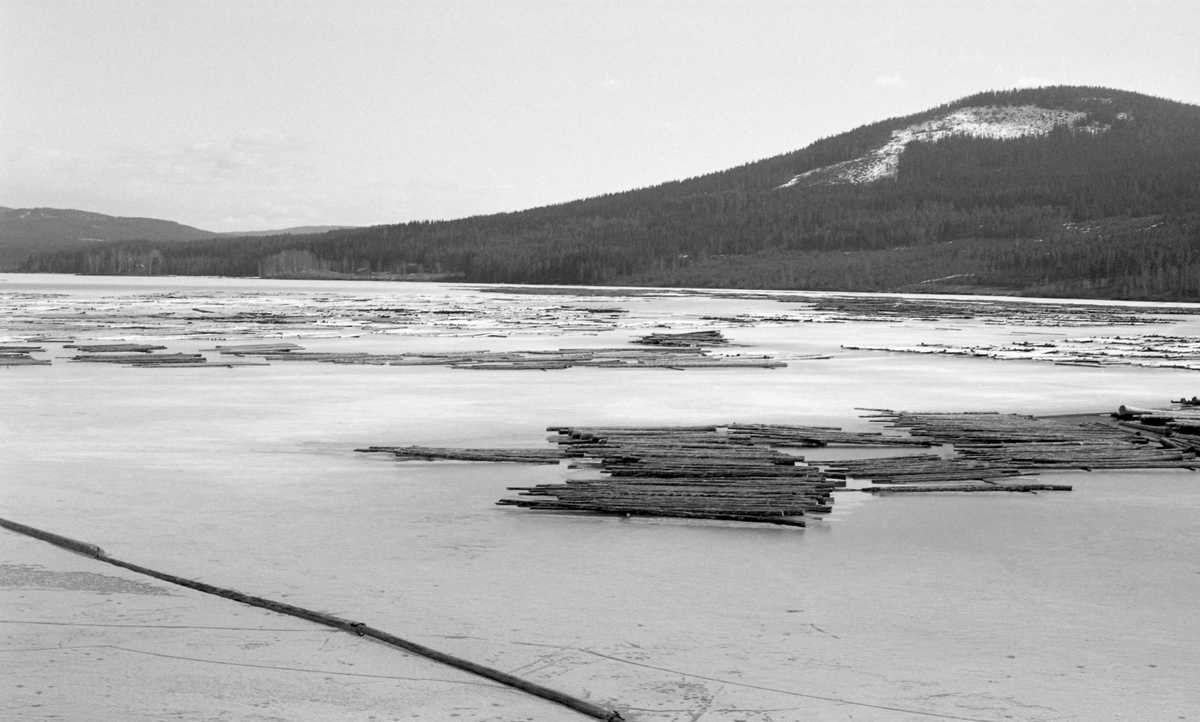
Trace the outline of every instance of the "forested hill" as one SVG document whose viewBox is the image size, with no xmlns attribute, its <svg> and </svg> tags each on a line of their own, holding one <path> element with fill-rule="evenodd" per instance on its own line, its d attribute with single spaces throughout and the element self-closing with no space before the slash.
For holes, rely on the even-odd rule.
<svg viewBox="0 0 1200 722">
<path fill-rule="evenodd" d="M 867 125 L 789 153 L 706 176 L 527 211 L 438 222 L 419 222 L 326 233 L 318 236 L 218 239 L 173 244 L 131 243 L 38 256 L 24 266 L 29 271 L 337 277 L 348 275 L 383 277 L 434 276 L 477 282 L 707 286 L 833 290 L 917 290 L 1166 299 L 1200 299 L 1200 107 L 1122 91 L 1083 86 L 982 93 L 915 115 Z"/>
</svg>

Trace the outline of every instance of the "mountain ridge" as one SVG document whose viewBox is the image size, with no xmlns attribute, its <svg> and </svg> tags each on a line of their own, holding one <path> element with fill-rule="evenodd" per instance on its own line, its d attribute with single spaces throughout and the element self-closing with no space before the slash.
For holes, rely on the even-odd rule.
<svg viewBox="0 0 1200 722">
<path fill-rule="evenodd" d="M 333 230 L 344 230 L 354 226 L 304 226 L 264 231 L 236 232 L 213 232 L 169 220 L 146 217 L 115 216 L 91 211 L 42 207 L 24 208 L 0 207 L 0 270 L 15 268 L 28 256 L 41 252 L 76 249 L 95 243 L 143 240 L 167 242 L 176 242 L 224 237 L 246 237 L 321 233 Z"/>
<path fill-rule="evenodd" d="M 121 253 L 100 249 L 45 255 L 26 265 L 26 270 L 282 276 L 400 278 L 414 274 L 483 282 L 769 288 L 824 290 L 944 290 L 952 278 L 954 290 L 1125 298 L 1200 299 L 1200 107 L 1129 92 L 1095 87 L 1057 87 L 977 93 L 912 115 L 874 122 L 787 153 L 702 176 L 523 211 L 447 221 L 405 223 L 333 232 L 314 237 L 195 241 L 177 246 L 124 244 Z"/>
</svg>

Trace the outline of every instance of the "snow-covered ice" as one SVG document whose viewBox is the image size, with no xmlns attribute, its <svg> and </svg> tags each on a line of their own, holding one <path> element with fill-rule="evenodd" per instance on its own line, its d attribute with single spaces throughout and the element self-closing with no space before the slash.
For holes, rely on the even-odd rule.
<svg viewBox="0 0 1200 722">
<path fill-rule="evenodd" d="M 540 514 L 494 506 L 506 488 L 562 480 L 566 467 L 398 461 L 352 451 L 366 445 L 540 446 L 550 424 L 805 423 L 872 430 L 855 407 L 1071 414 L 1157 404 L 1197 391 L 1190 371 L 1118 367 L 1095 369 L 973 358 L 937 358 L 843 351 L 840 344 L 987 343 L 1012 339 L 1159 332 L 1142 328 L 1011 328 L 973 321 L 728 324 L 703 318 L 781 314 L 789 304 L 737 297 L 516 297 L 525 306 L 603 305 L 679 331 L 714 326 L 753 353 L 832 356 L 775 370 L 467 372 L 437 367 L 362 367 L 298 362 L 228 369 L 137 369 L 56 361 L 52 366 L 0 369 L 0 516 L 102 545 L 113 557 L 346 617 L 622 710 L 626 719 L 650 722 L 884 721 L 937 718 L 995 721 L 1179 719 L 1200 708 L 1195 540 L 1200 538 L 1200 475 L 1185 471 L 1056 474 L 1076 491 L 1059 494 L 870 496 L 839 491 L 834 513 L 802 530 L 727 523 Z M 4 531 L 0 538 L 1 717 L 9 719 L 486 720 L 565 721 L 574 713 L 358 638 L 150 580 L 170 594 L 136 593 L 138 576 Z M 392 296 L 396 306 L 517 303 L 513 297 L 457 286 L 204 279 L 114 279 L 5 275 L 0 292 L 58 293 L 95 302 L 164 292 L 163 309 L 181 301 L 203 308 L 205 293 L 254 293 L 286 301 L 331 294 Z M 630 324 L 512 338 L 363 332 L 358 338 L 305 338 L 305 346 L 386 352 L 413 348 L 614 346 L 646 331 Z M 170 335 L 172 351 L 210 348 L 212 340 Z M 1171 333 L 1200 336 L 1199 317 L 1185 317 Z M 29 583 L 58 574 L 65 584 Z"/>
</svg>

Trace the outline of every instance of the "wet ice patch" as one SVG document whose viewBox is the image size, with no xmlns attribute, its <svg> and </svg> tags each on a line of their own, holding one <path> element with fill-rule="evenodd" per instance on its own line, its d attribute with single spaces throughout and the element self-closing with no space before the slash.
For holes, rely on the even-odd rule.
<svg viewBox="0 0 1200 722">
<path fill-rule="evenodd" d="M 0 588 L 8 587 L 47 590 L 87 591 L 105 594 L 173 595 L 167 589 L 143 582 L 128 580 L 112 576 L 88 572 L 62 572 L 50 571 L 35 565 L 9 564 L 0 564 Z"/>
</svg>

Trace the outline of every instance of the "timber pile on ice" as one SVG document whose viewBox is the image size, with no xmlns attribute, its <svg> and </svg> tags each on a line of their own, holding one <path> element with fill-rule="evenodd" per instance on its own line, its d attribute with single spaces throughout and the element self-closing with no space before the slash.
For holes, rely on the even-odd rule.
<svg viewBox="0 0 1200 722">
<path fill-rule="evenodd" d="M 720 331 L 714 330 L 670 334 L 654 333 L 635 339 L 632 343 L 648 345 L 683 348 L 695 348 L 728 345 L 728 341 Z"/>
<path fill-rule="evenodd" d="M 700 518 L 804 526 L 803 516 L 831 511 L 832 491 L 846 482 L 829 476 L 816 466 L 803 464 L 803 458 L 781 452 L 772 446 L 863 446 L 928 445 L 928 440 L 911 441 L 878 433 L 855 433 L 827 427 L 731 424 L 682 427 L 550 427 L 552 448 L 544 451 L 521 449 L 451 449 L 424 447 L 371 447 L 360 451 L 387 452 L 403 459 L 444 459 L 528 463 L 554 463 L 565 458 L 573 469 L 595 470 L 599 478 L 572 479 L 562 483 L 509 488 L 520 493 L 518 498 L 501 499 L 498 504 L 545 511 L 587 511 L 613 514 Z"/>
<path fill-rule="evenodd" d="M 390 453 L 402 460 L 445 460 L 478 461 L 536 464 L 558 464 L 565 456 L 561 451 L 552 449 L 527 450 L 521 449 L 487 449 L 473 448 L 469 449 L 419 446 L 393 447 L 373 446 L 356 451 Z"/>
<path fill-rule="evenodd" d="M 19 345 L 0 345 L 0 366 L 50 365 L 50 360 L 34 359 L 31 354 L 45 352 L 41 346 Z"/>
<path fill-rule="evenodd" d="M 552 439 L 575 462 L 574 467 L 593 466 L 608 478 L 568 481 L 564 484 L 544 484 L 531 487 L 510 487 L 510 491 L 520 491 L 520 499 L 502 499 L 496 503 L 538 510 L 588 511 L 621 514 L 716 519 L 804 526 L 803 515 L 830 511 L 832 489 L 844 483 L 826 478 L 816 467 L 796 465 L 803 459 L 754 444 L 746 435 L 722 433 L 715 427 L 649 428 L 627 427 L 589 428 L 551 427 Z"/>
<path fill-rule="evenodd" d="M 240 361 L 226 361 L 211 363 L 200 353 L 154 353 L 167 347 L 144 344 L 104 344 L 102 345 L 65 345 L 64 348 L 74 348 L 85 353 L 71 357 L 70 361 L 77 362 L 111 364 L 135 367 L 164 368 L 215 368 L 265 364 Z"/>
<path fill-rule="evenodd" d="M 1193 468 L 1199 465 L 1193 452 L 1153 445 L 1145 437 L 1130 433 L 1117 426 L 1099 422 L 1082 423 L 1012 414 L 938 414 L 901 412 L 890 417 L 893 426 L 907 429 L 915 437 L 927 437 L 942 443 L 953 444 L 958 453 L 974 462 L 1027 470 L 1041 470 L 1071 468 L 1082 469 Z"/>
<path fill-rule="evenodd" d="M 392 354 L 307 352 L 299 350 L 262 354 L 267 361 L 313 361 L 342 364 L 401 366 L 443 366 L 466 370 L 557 370 L 575 367 L 588 367 L 612 369 L 635 369 L 658 368 L 678 370 L 692 368 L 786 368 L 786 363 L 765 355 L 713 355 L 699 347 L 671 347 L 667 348 L 574 348 L 539 351 L 495 351 L 433 352 Z"/>
<path fill-rule="evenodd" d="M 884 410 L 869 417 L 905 434 L 850 432 L 831 427 L 742 423 L 679 427 L 549 427 L 552 449 L 453 449 L 430 447 L 370 447 L 359 451 L 387 452 L 401 458 L 552 464 L 567 460 L 569 469 L 594 470 L 598 476 L 508 489 L 520 493 L 497 504 L 544 511 L 588 511 L 615 514 L 702 518 L 804 526 L 804 516 L 831 511 L 834 489 L 847 487 L 847 480 L 871 483 L 860 491 L 877 493 L 1070 491 L 1071 485 L 1032 482 L 1027 478 L 1045 470 L 1200 468 L 1200 412 L 1121 408 L 1120 416 L 1139 419 L 1118 424 L 993 413 L 915 413 Z M 777 447 L 924 447 L 953 445 L 952 455 L 928 453 L 810 463 Z M 1190 443 L 1170 440 L 1195 430 L 1196 449 Z M 1140 426 L 1158 430 L 1148 438 Z"/>
<path fill-rule="evenodd" d="M 1138 336 L 1094 336 L 1037 341 L 1018 341 L 1002 344 L 986 344 L 966 345 L 935 343 L 922 343 L 906 346 L 868 346 L 842 345 L 843 350 L 986 358 L 996 360 L 1024 360 L 1049 362 L 1059 365 L 1092 367 L 1123 366 L 1200 370 L 1200 338 L 1149 334 Z"/>
<path fill-rule="evenodd" d="M 813 312 L 828 314 L 835 320 L 879 322 L 979 320 L 986 324 L 1011 326 L 1062 327 L 1165 324 L 1176 321 L 1169 317 L 1192 314 L 1191 310 L 1162 307 L 1152 308 L 1141 306 L 1088 306 L 1076 304 L 1036 303 L 1012 301 L 909 298 L 898 296 L 833 296 L 808 303 Z"/>
<path fill-rule="evenodd" d="M 1148 409 L 1122 405 L 1114 415 L 1120 426 L 1145 435 L 1165 446 L 1195 453 L 1200 452 L 1200 410 L 1192 400 L 1183 400 L 1172 402 L 1185 407 L 1181 409 Z"/>
<path fill-rule="evenodd" d="M 64 347 L 87 353 L 141 353 L 146 354 L 160 350 L 166 350 L 167 346 L 149 344 L 127 343 L 109 343 L 107 344 L 65 344 Z"/>
</svg>

